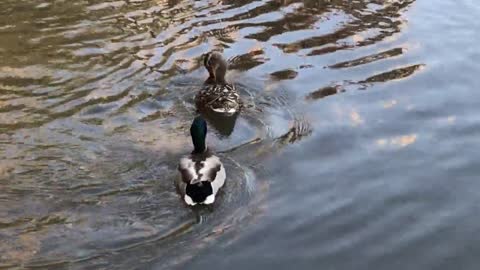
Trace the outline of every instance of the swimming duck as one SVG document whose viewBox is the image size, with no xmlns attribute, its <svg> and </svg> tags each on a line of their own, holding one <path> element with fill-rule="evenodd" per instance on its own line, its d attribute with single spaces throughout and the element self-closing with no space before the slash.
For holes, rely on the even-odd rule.
<svg viewBox="0 0 480 270">
<path fill-rule="evenodd" d="M 178 167 L 180 175 L 177 181 L 177 187 L 187 205 L 193 206 L 197 204 L 210 204 L 214 203 L 216 195 L 220 188 L 224 185 L 226 177 L 226 171 L 220 159 L 209 151 L 205 142 L 207 133 L 207 122 L 200 116 L 195 118 L 191 126 L 190 131 L 194 148 L 193 152 L 188 156 L 181 158 Z"/>
<path fill-rule="evenodd" d="M 240 97 L 234 85 L 227 83 L 225 77 L 228 67 L 227 62 L 219 52 L 210 52 L 205 55 L 204 60 L 204 65 L 209 73 L 209 76 L 200 92 L 195 96 L 195 103 L 200 110 L 207 109 L 221 114 L 232 115 L 239 112 L 241 105 Z"/>
</svg>

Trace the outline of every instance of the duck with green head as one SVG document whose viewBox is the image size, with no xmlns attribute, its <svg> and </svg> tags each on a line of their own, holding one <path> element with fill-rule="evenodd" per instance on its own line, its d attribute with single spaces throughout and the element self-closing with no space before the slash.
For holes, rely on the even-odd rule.
<svg viewBox="0 0 480 270">
<path fill-rule="evenodd" d="M 178 167 L 180 175 L 177 181 L 177 188 L 186 204 L 192 206 L 199 204 L 210 204 L 214 203 L 216 195 L 220 188 L 224 185 L 226 177 L 226 171 L 220 159 L 209 151 L 206 144 L 207 124 L 201 116 L 195 118 L 191 126 L 190 131 L 194 148 L 193 152 L 189 155 L 181 158 Z"/>
<path fill-rule="evenodd" d="M 219 52 L 210 52 L 205 55 L 204 60 L 204 65 L 209 73 L 209 76 L 200 92 L 195 96 L 195 103 L 200 110 L 207 110 L 226 115 L 233 115 L 239 112 L 242 104 L 238 93 L 234 85 L 226 82 L 225 77 L 228 67 L 228 63 Z"/>
</svg>

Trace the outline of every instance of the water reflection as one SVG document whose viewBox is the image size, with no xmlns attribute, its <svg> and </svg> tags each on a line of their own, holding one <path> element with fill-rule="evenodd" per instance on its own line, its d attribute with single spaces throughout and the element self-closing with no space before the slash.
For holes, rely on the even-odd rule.
<svg viewBox="0 0 480 270">
<path fill-rule="evenodd" d="M 203 115 L 210 125 L 222 135 L 227 137 L 231 135 L 233 133 L 235 126 L 236 121 L 239 115 L 238 114 L 230 115 L 232 116 L 227 116 L 213 112 L 205 112 L 201 115 Z"/>
<path fill-rule="evenodd" d="M 333 120 L 308 107 L 338 93 L 367 88 L 377 84 L 413 77 L 425 65 L 409 58 L 405 43 L 394 43 L 406 26 L 405 13 L 414 0 L 377 1 L 241 0 L 206 1 L 158 0 L 132 1 L 12 1 L 0 2 L 0 139 L 3 158 L 0 165 L 0 267 L 18 266 L 70 268 L 92 268 L 109 267 L 126 269 L 154 265 L 159 270 L 181 265 L 204 249 L 224 239 L 235 241 L 233 234 L 239 234 L 268 210 L 265 197 L 270 188 L 270 170 L 264 166 L 271 157 L 295 147 L 305 150 L 306 157 L 320 151 L 303 146 L 316 138 L 311 119 Z M 202 54 L 214 50 L 222 50 L 229 60 L 231 72 L 228 79 L 239 87 L 247 108 L 229 120 L 207 115 L 210 125 L 216 129 L 209 143 L 225 155 L 231 179 L 217 209 L 212 213 L 204 213 L 204 222 L 199 225 L 190 210 L 183 208 L 174 189 L 175 161 L 190 148 L 187 127 L 196 113 L 192 98 L 207 76 L 202 64 Z M 393 149 L 414 145 L 421 136 L 412 131 L 376 140 L 376 147 Z M 349 124 L 360 129 L 366 126 L 365 115 L 353 108 L 342 108 Z M 296 178 L 303 179 L 305 171 Z"/>
<path fill-rule="evenodd" d="M 400 68 L 389 71 L 370 77 L 363 81 L 362 82 L 372 83 L 373 82 L 384 82 L 407 77 L 411 75 L 418 70 L 424 66 L 422 65 L 415 65 L 407 67 L 401 68 Z"/>
</svg>

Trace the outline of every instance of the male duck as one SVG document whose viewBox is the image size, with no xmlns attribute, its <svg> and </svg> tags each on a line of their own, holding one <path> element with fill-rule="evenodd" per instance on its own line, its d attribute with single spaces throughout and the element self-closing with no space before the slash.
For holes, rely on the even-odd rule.
<svg viewBox="0 0 480 270">
<path fill-rule="evenodd" d="M 240 97 L 234 85 L 230 84 L 225 81 L 225 77 L 228 67 L 227 62 L 219 52 L 210 52 L 205 55 L 204 60 L 204 65 L 209 73 L 209 77 L 206 81 L 204 86 L 195 98 L 195 103 L 200 110 L 205 109 L 218 113 L 228 115 L 232 115 L 239 112 L 241 105 Z"/>
<path fill-rule="evenodd" d="M 188 156 L 181 158 L 178 167 L 180 175 L 177 181 L 177 187 L 185 202 L 191 206 L 198 204 L 211 204 L 215 201 L 215 197 L 218 191 L 224 184 L 226 177 L 225 169 L 219 158 L 211 153 L 207 148 L 205 141 L 207 132 L 207 122 L 200 116 L 195 118 L 191 126 L 190 131 L 194 147 L 194 151 Z"/>
</svg>

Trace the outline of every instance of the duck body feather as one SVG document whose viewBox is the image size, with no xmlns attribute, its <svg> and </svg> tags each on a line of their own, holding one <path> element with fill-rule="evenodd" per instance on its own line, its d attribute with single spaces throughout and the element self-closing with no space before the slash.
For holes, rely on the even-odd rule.
<svg viewBox="0 0 480 270">
<path fill-rule="evenodd" d="M 219 114 L 228 115 L 233 115 L 239 112 L 241 108 L 241 100 L 236 88 L 233 84 L 228 83 L 225 78 L 228 67 L 228 63 L 219 52 L 210 52 L 204 55 L 204 65 L 209 74 L 209 75 L 202 89 L 196 94 L 195 101 L 197 108 L 201 111 L 211 111 Z"/>
<path fill-rule="evenodd" d="M 178 169 L 180 173 L 180 177 L 177 181 L 177 187 L 184 200 L 188 205 L 205 204 L 211 204 L 215 201 L 215 197 L 220 188 L 224 185 L 226 177 L 226 172 L 224 167 L 219 158 L 208 151 L 204 153 L 193 153 L 180 159 Z"/>
<path fill-rule="evenodd" d="M 234 85 L 230 84 L 205 84 L 204 86 L 196 96 L 195 101 L 198 108 L 210 110 L 214 112 L 223 114 L 232 115 L 238 113 L 240 109 L 241 105 L 241 100 L 239 95 Z"/>
</svg>

